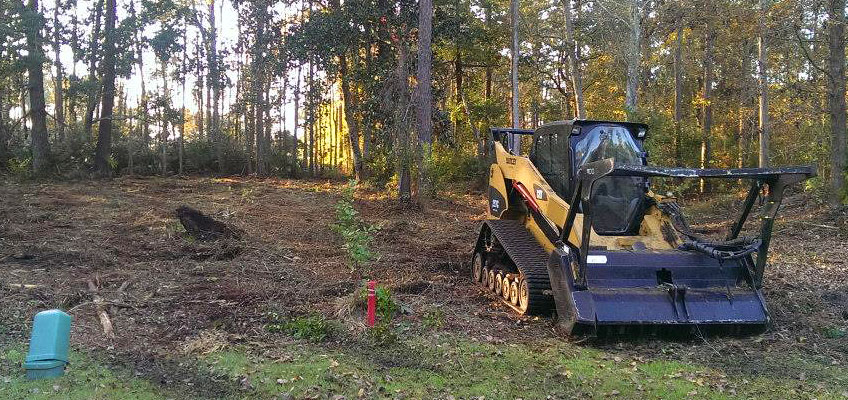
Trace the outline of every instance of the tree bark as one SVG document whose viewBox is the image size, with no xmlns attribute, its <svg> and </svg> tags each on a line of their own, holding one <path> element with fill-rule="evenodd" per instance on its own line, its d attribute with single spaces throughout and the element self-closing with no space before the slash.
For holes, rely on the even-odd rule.
<svg viewBox="0 0 848 400">
<path fill-rule="evenodd" d="M 180 124 L 178 150 L 178 175 L 183 175 L 184 171 L 184 145 L 186 121 L 186 79 L 188 71 L 187 68 L 187 55 L 188 51 L 187 42 L 187 25 L 184 19 L 183 30 L 183 42 L 182 57 L 180 69 L 181 83 L 181 99 Z"/>
<path fill-rule="evenodd" d="M 769 121 L 767 60 L 766 21 L 766 17 L 769 6 L 769 0 L 760 0 L 759 20 L 758 55 L 758 79 L 759 101 L 759 137 L 760 141 L 759 154 L 759 167 L 763 168 L 769 166 L 769 153 L 770 127 Z"/>
<path fill-rule="evenodd" d="M 682 154 L 682 131 L 683 109 L 683 72 L 684 68 L 682 58 L 683 14 L 681 10 L 677 23 L 673 65 L 674 73 L 674 84 L 675 88 L 674 99 L 674 113 L 673 117 L 674 121 L 674 150 L 675 166 L 683 167 Z"/>
<path fill-rule="evenodd" d="M 628 120 L 633 120 L 638 110 L 638 86 L 640 75 L 640 70 L 642 33 L 641 18 L 642 18 L 643 0 L 631 0 L 630 11 L 630 37 L 626 59 L 627 72 L 626 77 L 625 110 L 628 115 Z"/>
<path fill-rule="evenodd" d="M 149 106 L 144 73 L 143 51 L 143 47 L 140 35 L 140 29 L 134 32 L 137 57 L 137 63 L 138 75 L 140 83 L 140 90 L 139 105 L 141 109 L 140 122 L 140 129 L 142 142 L 146 147 L 149 143 L 150 136 L 149 125 L 149 121 L 148 117 L 149 113 Z M 136 18 L 136 12 L 133 1 L 130 9 L 132 18 Z"/>
<path fill-rule="evenodd" d="M 713 30 L 712 16 L 715 15 L 715 7 L 708 6 L 705 38 L 705 42 L 703 66 L 704 70 L 703 95 L 703 118 L 701 144 L 701 168 L 710 168 L 712 161 L 711 135 L 712 123 L 712 91 L 714 70 L 713 59 L 713 51 L 715 34 Z M 707 184 L 705 179 L 700 179 L 700 189 L 701 193 L 705 192 L 707 188 Z"/>
<path fill-rule="evenodd" d="M 314 63 L 310 60 L 309 69 L 307 99 L 307 107 L 308 107 L 306 120 L 308 131 L 309 129 L 308 138 L 309 142 L 308 147 L 308 163 L 310 175 L 314 176 L 316 172 L 315 163 L 315 125 L 316 121 L 315 114 L 314 71 L 315 73 Z"/>
<path fill-rule="evenodd" d="M 518 72 L 519 42 L 519 0 L 511 0 L 510 7 L 511 11 L 512 33 L 511 58 L 512 109 L 512 122 L 513 128 L 520 128 L 521 123 L 521 119 L 519 107 L 519 85 Z M 510 135 L 509 140 L 509 147 L 514 149 L 516 140 L 515 135 Z"/>
<path fill-rule="evenodd" d="M 53 30 L 54 36 L 53 44 L 55 73 L 54 94 L 54 103 L 56 127 L 57 138 L 59 142 L 65 142 L 65 127 L 64 104 L 63 98 L 64 92 L 63 83 L 64 85 L 64 73 L 62 64 L 60 59 L 61 41 L 61 26 L 59 20 L 59 11 L 61 7 L 60 0 L 56 0 L 55 3 L 53 18 Z"/>
<path fill-rule="evenodd" d="M 293 134 L 292 132 L 293 140 L 293 169 L 298 169 L 298 153 L 299 151 L 298 134 L 300 104 L 301 77 L 302 71 L 302 66 L 298 64 L 297 75 L 294 90 Z"/>
<path fill-rule="evenodd" d="M 215 10 L 215 0 L 209 0 L 208 4 L 209 10 L 209 29 L 210 35 L 209 42 L 210 50 L 208 55 L 209 83 L 211 90 L 212 103 L 211 104 L 212 112 L 210 124 L 210 132 L 215 144 L 217 163 L 217 169 L 219 173 L 223 173 L 225 169 L 224 150 L 224 138 L 220 128 L 219 102 L 221 97 L 220 84 L 221 80 L 217 57 L 217 36 Z"/>
<path fill-rule="evenodd" d="M 355 179 L 360 180 L 362 177 L 363 161 L 359 143 L 360 142 L 358 125 L 355 119 L 354 108 L 355 107 L 349 80 L 346 56 L 342 53 L 339 58 L 339 72 L 342 89 L 345 119 L 348 127 L 348 138 L 352 156 L 353 166 Z"/>
<path fill-rule="evenodd" d="M 832 135 L 831 155 L 832 167 L 832 203 L 841 204 L 845 191 L 846 143 L 846 105 L 845 48 L 844 35 L 845 13 L 845 0 L 829 0 L 828 14 L 829 34 L 828 43 L 829 47 L 828 70 L 828 101 Z"/>
<path fill-rule="evenodd" d="M 89 96 L 86 108 L 84 127 L 87 141 L 91 136 L 95 109 L 98 103 L 101 89 L 101 84 L 98 79 L 97 72 L 97 59 L 99 51 L 98 47 L 100 38 L 101 21 L 103 10 L 103 4 L 104 0 L 95 0 L 95 8 L 94 23 L 92 29 L 92 34 L 90 39 L 89 52 L 89 73 L 88 78 L 89 82 L 93 82 L 97 81 L 96 87 L 92 91 Z"/>
<path fill-rule="evenodd" d="M 740 88 L 738 92 L 738 126 L 735 141 L 737 145 L 737 157 L 736 164 L 738 168 L 742 168 L 746 165 L 749 151 L 749 137 L 752 130 L 748 117 L 748 113 L 747 108 L 750 106 L 753 99 L 752 92 L 751 70 L 750 66 L 753 58 L 753 47 L 751 42 L 746 41 L 742 47 L 742 52 L 740 66 Z"/>
<path fill-rule="evenodd" d="M 170 137 L 169 130 L 168 115 L 170 114 L 170 94 L 168 86 L 168 79 L 167 75 L 168 65 L 167 60 L 161 60 L 161 74 L 163 89 L 163 97 L 165 100 L 162 106 L 164 109 L 161 110 L 161 124 L 162 128 L 160 132 L 161 146 L 161 157 L 160 161 L 161 165 L 161 175 L 166 176 L 168 171 L 167 152 L 167 146 L 169 135 Z M 115 0 L 106 0 L 110 2 Z"/>
<path fill-rule="evenodd" d="M 8 110 L 7 104 L 8 88 L 5 86 L 0 86 L 0 169 L 4 169 L 7 164 L 8 158 L 8 143 L 7 122 Z"/>
<path fill-rule="evenodd" d="M 34 17 L 39 14 L 38 0 L 29 0 L 25 12 L 32 14 L 26 27 L 27 56 L 26 63 L 29 77 L 28 88 L 30 103 L 30 119 L 32 124 L 31 137 L 31 144 L 33 171 L 36 176 L 43 176 L 48 173 L 50 165 L 50 154 L 49 141 L 46 122 L 47 118 L 44 89 L 43 64 L 45 57 L 42 46 L 43 42 L 42 31 L 42 19 Z"/>
<path fill-rule="evenodd" d="M 115 92 L 116 64 L 115 28 L 117 8 L 116 0 L 106 0 L 106 11 L 104 53 L 103 64 L 103 89 L 100 119 L 98 126 L 98 136 L 95 155 L 95 165 L 98 172 L 101 176 L 111 176 L 111 167 L 109 163 L 111 153 L 113 114 Z"/>
<path fill-rule="evenodd" d="M 586 115 L 583 94 L 582 74 L 580 70 L 579 59 L 579 51 L 574 36 L 573 18 L 572 13 L 571 0 L 563 0 L 563 7 L 565 16 L 566 46 L 568 50 L 568 56 L 571 75 L 571 79 L 572 87 L 574 92 L 576 113 L 578 119 L 585 119 Z"/>
<path fill-rule="evenodd" d="M 431 92 L 432 80 L 431 74 L 432 54 L 431 44 L 433 9 L 432 0 L 419 0 L 418 58 L 417 71 L 417 91 L 419 96 L 417 104 L 418 140 L 418 204 L 425 205 L 431 190 L 429 165 L 432 159 L 432 96 Z M 513 0 L 516 4 L 519 0 Z M 517 68 L 517 63 L 513 63 Z"/>
<path fill-rule="evenodd" d="M 198 141 L 204 138 L 206 134 L 204 123 L 204 88 L 205 88 L 201 57 L 203 47 L 200 45 L 199 38 L 195 37 L 195 51 L 196 59 L 195 64 L 196 86 L 196 91 L 195 95 L 198 106 L 197 114 L 196 112 L 197 126 L 196 131 Z"/>
</svg>

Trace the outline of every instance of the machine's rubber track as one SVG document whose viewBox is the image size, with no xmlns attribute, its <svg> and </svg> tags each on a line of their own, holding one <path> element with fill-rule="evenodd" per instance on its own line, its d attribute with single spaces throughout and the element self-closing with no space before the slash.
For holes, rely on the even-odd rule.
<svg viewBox="0 0 848 400">
<path fill-rule="evenodd" d="M 528 308 L 524 313 L 529 315 L 550 314 L 554 309 L 554 304 L 547 268 L 548 255 L 522 223 L 518 221 L 502 219 L 503 220 L 489 220 L 484 223 L 492 230 L 492 235 L 496 237 L 527 283 L 529 295 Z"/>
</svg>

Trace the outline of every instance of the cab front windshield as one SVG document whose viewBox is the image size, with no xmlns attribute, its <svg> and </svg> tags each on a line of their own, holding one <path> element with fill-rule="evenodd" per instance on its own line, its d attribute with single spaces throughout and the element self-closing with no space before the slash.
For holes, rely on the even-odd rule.
<svg viewBox="0 0 848 400">
<path fill-rule="evenodd" d="M 592 199 L 593 215 L 593 227 L 597 233 L 610 235 L 633 234 L 638 227 L 637 218 L 641 216 L 646 186 L 644 178 L 623 176 L 619 177 L 606 176 L 595 183 Z M 614 157 L 616 165 L 644 165 L 643 153 L 630 131 L 626 127 L 610 125 L 598 125 L 581 134 L 574 148 L 575 164 L 576 170 L 588 163 Z"/>
</svg>

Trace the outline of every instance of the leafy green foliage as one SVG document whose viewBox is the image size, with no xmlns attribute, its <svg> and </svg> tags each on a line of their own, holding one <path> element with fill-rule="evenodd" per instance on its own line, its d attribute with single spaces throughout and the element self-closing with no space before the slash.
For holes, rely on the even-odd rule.
<svg viewBox="0 0 848 400">
<path fill-rule="evenodd" d="M 439 308 L 434 308 L 429 310 L 423 315 L 422 320 L 424 327 L 432 329 L 439 329 L 444 326 L 444 322 L 445 316 L 443 311 Z"/>
<path fill-rule="evenodd" d="M 380 321 L 390 321 L 401 308 L 399 304 L 393 299 L 390 289 L 381 285 L 377 285 L 375 292 L 376 302 L 376 309 L 377 319 Z M 366 304 L 368 291 L 365 287 L 358 292 L 358 299 L 362 304 Z"/>
<path fill-rule="evenodd" d="M 312 314 L 305 316 L 299 316 L 292 318 L 286 318 L 275 312 L 265 314 L 269 321 L 264 327 L 268 332 L 279 333 L 285 333 L 297 339 L 307 340 L 311 342 L 319 342 L 323 341 L 332 334 L 334 328 L 331 322 L 319 314 Z"/>
<path fill-rule="evenodd" d="M 351 180 L 348 185 L 343 189 L 342 198 L 335 206 L 337 222 L 332 225 L 332 229 L 341 236 L 343 241 L 342 245 L 347 252 L 351 265 L 351 270 L 356 270 L 371 261 L 375 255 L 371 247 L 373 240 L 373 234 L 377 229 L 375 226 L 369 225 L 363 222 L 354 206 L 354 193 L 357 185 L 356 181 Z"/>
<path fill-rule="evenodd" d="M 826 338 L 835 339 L 839 339 L 844 338 L 848 336 L 848 332 L 845 328 L 835 327 L 831 327 L 826 329 L 824 333 Z"/>
</svg>

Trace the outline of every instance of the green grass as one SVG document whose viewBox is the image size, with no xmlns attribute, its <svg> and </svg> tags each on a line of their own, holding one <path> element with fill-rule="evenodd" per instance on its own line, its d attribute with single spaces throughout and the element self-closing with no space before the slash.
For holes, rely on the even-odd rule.
<svg viewBox="0 0 848 400">
<path fill-rule="evenodd" d="M 180 398 L 145 380 L 134 377 L 125 371 L 111 369 L 97 362 L 89 356 L 78 351 L 72 351 L 70 355 L 70 364 L 62 378 L 29 381 L 25 377 L 25 372 L 21 364 L 26 355 L 24 346 L 11 346 L 13 347 L 0 349 L 0 398 L 36 400 L 43 399 L 119 399 L 130 400 Z"/>
<path fill-rule="evenodd" d="M 812 366 L 800 361 L 798 367 L 810 372 L 807 379 L 727 373 L 715 368 L 669 360 L 620 355 L 552 339 L 543 339 L 527 344 L 497 344 L 478 342 L 453 334 L 431 333 L 407 338 L 389 345 L 373 346 L 368 345 L 339 348 L 304 341 L 275 348 L 273 355 L 259 356 L 244 348 L 232 347 L 203 356 L 198 360 L 186 363 L 197 374 L 224 377 L 240 388 L 234 398 L 270 398 L 288 392 L 295 398 L 324 398 L 341 395 L 351 398 L 470 398 L 485 395 L 485 399 L 593 398 L 677 399 L 682 398 L 715 399 L 755 398 L 760 399 L 845 399 L 848 395 L 844 390 L 848 368 L 841 366 Z M 111 370 L 84 354 L 73 352 L 72 365 L 65 377 L 50 381 L 27 382 L 19 366 L 24 354 L 20 347 L 2 351 L 0 361 L 0 398 L 53 399 L 140 399 L 181 398 L 146 380 L 118 371 Z"/>
<path fill-rule="evenodd" d="M 399 395 L 406 398 L 468 398 L 485 395 L 487 399 L 535 399 L 573 397 L 604 399 L 615 396 L 622 398 L 671 399 L 681 398 L 722 399 L 744 398 L 775 399 L 796 398 L 845 399 L 840 384 L 834 381 L 822 382 L 730 375 L 715 369 L 673 361 L 626 358 L 553 340 L 540 341 L 530 345 L 499 345 L 475 342 L 455 336 L 433 336 L 409 340 L 400 344 L 369 349 L 331 350 L 315 345 L 296 345 L 283 349 L 290 355 L 276 360 L 250 356 L 238 350 L 212 354 L 205 359 L 214 374 L 224 372 L 234 377 L 246 377 L 260 398 L 288 391 L 296 398 L 318 394 L 330 394 L 351 397 L 385 398 Z M 848 372 L 841 366 L 834 376 Z M 368 355 L 369 351 L 381 352 L 378 356 Z"/>
</svg>

